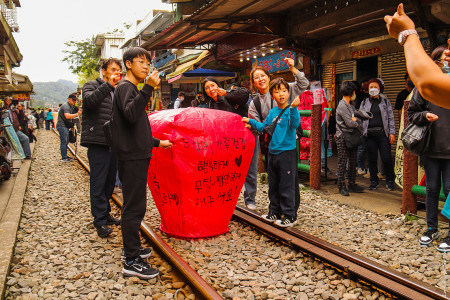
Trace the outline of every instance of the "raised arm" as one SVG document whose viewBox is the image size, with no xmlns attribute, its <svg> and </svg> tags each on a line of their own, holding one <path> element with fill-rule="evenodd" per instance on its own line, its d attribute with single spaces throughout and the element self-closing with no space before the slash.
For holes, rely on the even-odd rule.
<svg viewBox="0 0 450 300">
<path fill-rule="evenodd" d="M 424 50 L 417 35 L 413 34 L 406 39 L 404 47 L 407 69 L 411 79 L 423 97 L 441 107 L 450 108 L 450 99 L 448 95 L 450 94 L 450 76 L 443 73 L 440 69 L 429 57 Z M 413 21 L 406 15 L 403 8 L 403 4 L 400 4 L 394 16 L 385 16 L 385 20 L 389 34 L 393 37 L 397 39 L 400 32 L 406 30 L 415 28 Z"/>
</svg>

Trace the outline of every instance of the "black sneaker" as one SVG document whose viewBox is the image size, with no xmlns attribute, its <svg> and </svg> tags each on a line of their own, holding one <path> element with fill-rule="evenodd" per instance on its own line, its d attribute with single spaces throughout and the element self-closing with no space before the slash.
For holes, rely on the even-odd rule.
<svg viewBox="0 0 450 300">
<path fill-rule="evenodd" d="M 97 233 L 99 237 L 104 238 L 108 236 L 112 233 L 112 229 L 106 225 L 102 225 L 98 227 L 96 227 Z"/>
<path fill-rule="evenodd" d="M 395 185 L 392 183 L 388 183 L 387 182 L 386 187 L 389 191 L 391 191 L 395 190 Z"/>
<path fill-rule="evenodd" d="M 339 188 L 339 193 L 344 196 L 349 196 L 349 192 L 345 186 L 341 186 L 343 187 Z"/>
<path fill-rule="evenodd" d="M 159 275 L 160 274 L 159 270 L 151 267 L 138 256 L 134 259 L 125 261 L 124 266 L 122 270 L 122 274 L 125 276 L 135 276 L 141 279 L 151 279 Z"/>
<path fill-rule="evenodd" d="M 278 220 L 274 223 L 282 227 L 291 227 L 297 222 L 291 218 L 287 216 L 283 216 L 282 220 Z"/>
<path fill-rule="evenodd" d="M 108 213 L 107 218 L 106 224 L 109 225 L 120 225 L 120 219 L 115 218 L 113 217 L 109 214 Z"/>
<path fill-rule="evenodd" d="M 419 243 L 423 245 L 427 245 L 431 243 L 434 240 L 438 239 L 439 235 L 438 230 L 429 228 L 424 233 L 420 238 L 419 241 Z"/>
<path fill-rule="evenodd" d="M 139 252 L 139 256 L 144 260 L 152 254 L 152 249 L 148 248 L 140 247 Z M 124 250 L 122 250 L 121 259 L 122 262 L 125 262 L 126 258 Z"/>
<path fill-rule="evenodd" d="M 348 191 L 354 193 L 362 193 L 364 190 L 364 188 L 356 184 L 349 184 L 348 187 Z"/>
<path fill-rule="evenodd" d="M 270 213 L 266 215 L 262 215 L 263 218 L 271 222 L 274 222 L 281 219 L 281 216 L 277 214 L 272 214 L 274 213 L 268 212 Z"/>
<path fill-rule="evenodd" d="M 369 185 L 369 190 L 375 190 L 377 187 L 379 183 L 377 182 L 371 182 L 370 187 Z"/>
<path fill-rule="evenodd" d="M 440 252 L 450 252 L 450 236 L 448 235 L 449 236 L 445 237 L 441 244 L 437 247 L 437 250 Z"/>
</svg>

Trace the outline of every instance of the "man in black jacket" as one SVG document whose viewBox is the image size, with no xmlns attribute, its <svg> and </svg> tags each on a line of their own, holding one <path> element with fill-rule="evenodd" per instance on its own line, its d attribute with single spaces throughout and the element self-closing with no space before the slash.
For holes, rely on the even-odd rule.
<svg viewBox="0 0 450 300">
<path fill-rule="evenodd" d="M 120 225 L 120 220 L 115 218 L 110 215 L 111 208 L 109 202 L 114 189 L 117 169 L 117 160 L 115 154 L 107 144 L 103 130 L 103 124 L 111 118 L 113 103 L 113 95 L 116 85 L 121 78 L 121 61 L 111 58 L 104 62 L 101 69 L 103 79 L 98 78 L 85 84 L 82 91 L 83 99 L 82 124 L 81 145 L 89 148 L 87 152 L 90 168 L 90 190 L 91 212 L 94 218 L 94 225 L 100 237 L 106 237 L 111 234 L 112 230 L 108 225 Z"/>
<path fill-rule="evenodd" d="M 124 265 L 122 272 L 126 276 L 136 276 L 142 279 L 148 279 L 156 277 L 159 273 L 158 269 L 151 268 L 144 259 L 151 254 L 148 248 L 141 247 L 139 232 L 140 226 L 146 212 L 146 201 L 147 175 L 153 146 L 167 148 L 173 145 L 167 140 L 161 140 L 153 138 L 149 121 L 145 110 L 154 89 L 160 82 L 158 73 L 155 69 L 149 76 L 141 90 L 138 90 L 137 85 L 145 79 L 149 72 L 151 56 L 147 50 L 139 47 L 130 47 L 123 55 L 123 61 L 127 69 L 126 77 L 118 85 L 114 93 L 114 101 L 112 135 L 113 148 L 118 158 L 119 177 L 122 183 L 123 198 L 122 219 L 121 225 L 124 251 L 123 255 Z"/>
</svg>

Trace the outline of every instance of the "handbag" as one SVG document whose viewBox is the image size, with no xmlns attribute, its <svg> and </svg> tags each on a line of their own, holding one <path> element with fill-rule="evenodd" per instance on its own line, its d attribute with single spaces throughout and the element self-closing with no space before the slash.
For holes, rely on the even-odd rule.
<svg viewBox="0 0 450 300">
<path fill-rule="evenodd" d="M 71 128 L 70 130 L 69 128 L 69 133 L 68 138 L 69 142 L 75 144 L 77 140 L 77 132 L 75 128 Z"/>
<path fill-rule="evenodd" d="M 383 127 L 371 127 L 367 129 L 367 136 L 370 137 L 375 137 L 382 136 L 385 132 Z"/>
<path fill-rule="evenodd" d="M 402 133 L 401 138 L 404 148 L 410 152 L 418 156 L 422 155 L 426 152 L 428 148 L 430 143 L 431 133 L 431 123 L 421 126 L 409 123 Z"/>
<path fill-rule="evenodd" d="M 357 147 L 362 144 L 362 135 L 359 129 L 356 128 L 346 131 L 341 128 L 342 136 L 344 140 L 347 149 L 353 149 Z M 353 117 L 353 114 L 347 105 L 347 108 L 350 112 Z"/>
<path fill-rule="evenodd" d="M 424 154 L 428 149 L 430 144 L 431 134 L 431 127 L 432 123 L 428 122 L 424 125 L 417 125 L 410 122 L 403 131 L 401 135 L 401 139 L 404 147 L 406 149 L 413 154 L 420 156 Z M 426 102 L 426 110 L 428 110 L 428 102 Z"/>
</svg>

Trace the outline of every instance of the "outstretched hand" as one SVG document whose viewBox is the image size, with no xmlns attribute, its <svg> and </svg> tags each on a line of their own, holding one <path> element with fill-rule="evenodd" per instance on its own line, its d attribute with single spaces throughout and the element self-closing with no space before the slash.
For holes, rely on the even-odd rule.
<svg viewBox="0 0 450 300">
<path fill-rule="evenodd" d="M 399 33 L 405 30 L 411 29 L 415 29 L 415 26 L 413 21 L 405 14 L 403 5 L 402 3 L 398 5 L 397 11 L 393 16 L 387 15 L 384 18 L 385 23 L 386 21 L 386 26 L 390 36 L 396 39 L 398 39 L 398 37 Z"/>
</svg>

